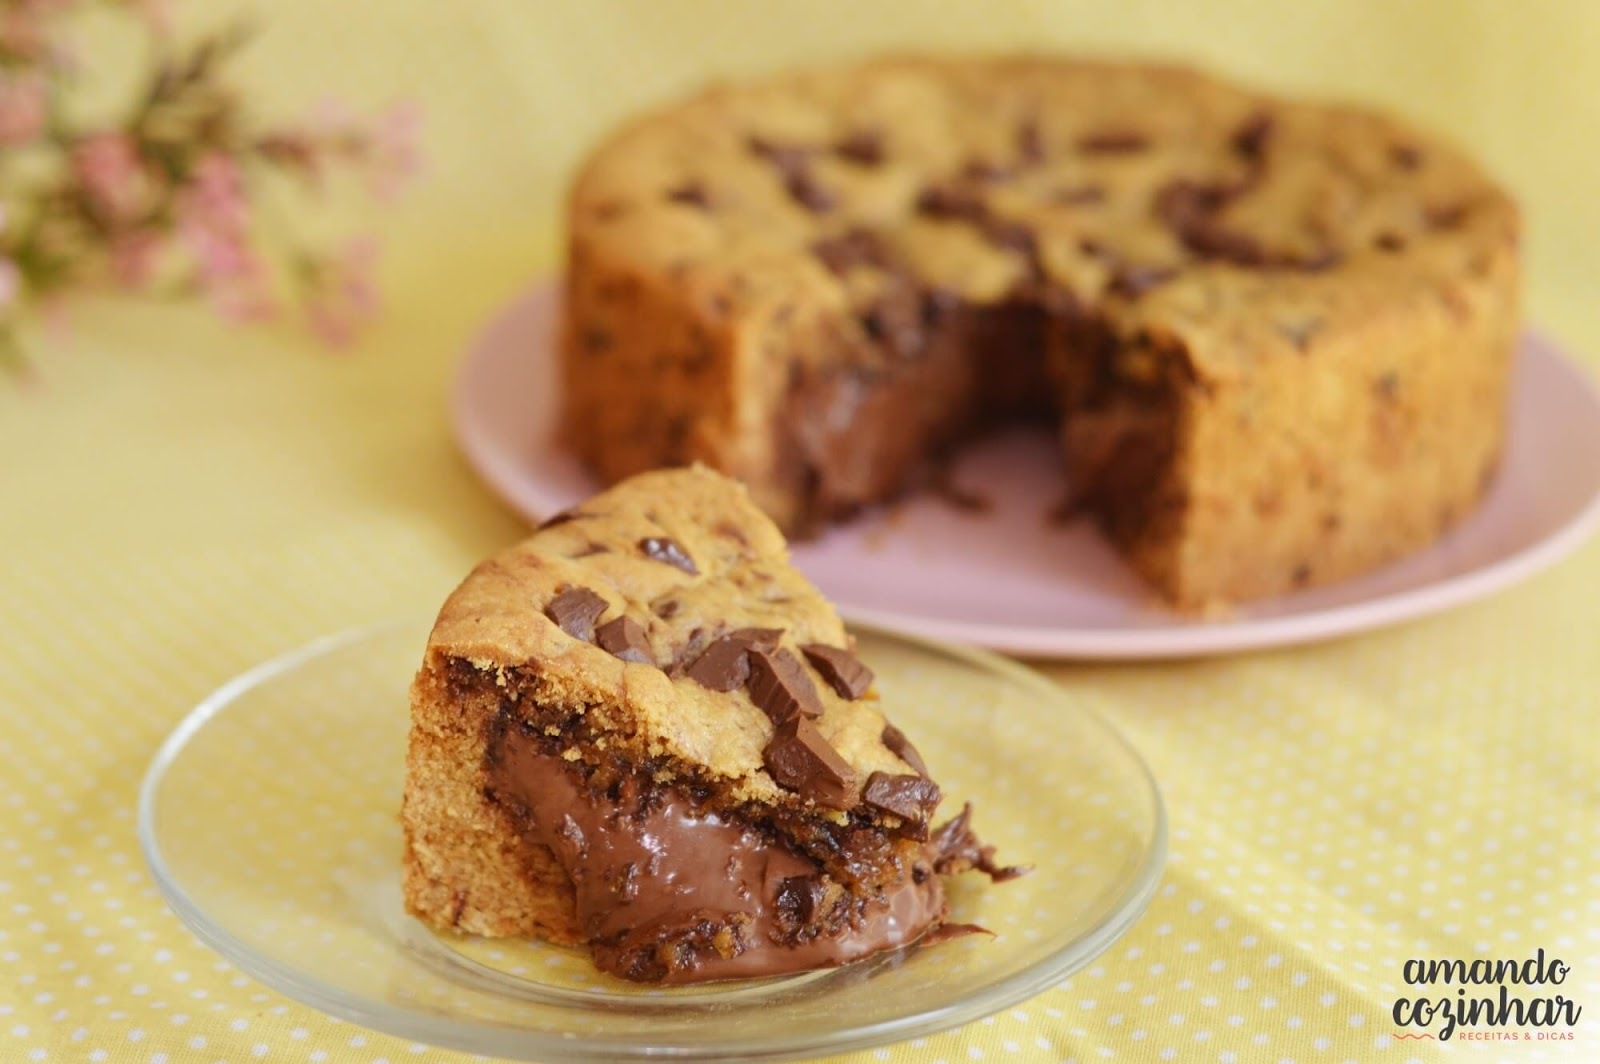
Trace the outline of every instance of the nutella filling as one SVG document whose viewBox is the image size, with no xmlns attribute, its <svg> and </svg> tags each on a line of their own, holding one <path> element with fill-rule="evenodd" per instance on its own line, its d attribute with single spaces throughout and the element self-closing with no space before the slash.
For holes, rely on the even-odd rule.
<svg viewBox="0 0 1600 1064">
<path fill-rule="evenodd" d="M 947 911 L 941 882 L 930 870 L 908 875 L 881 897 L 856 899 L 828 887 L 817 864 L 750 825 L 696 809 L 685 795 L 629 777 L 608 793 L 594 793 L 579 767 L 540 749 L 539 740 L 511 727 L 495 739 L 487 761 L 489 793 L 516 817 L 524 837 L 550 850 L 572 881 L 577 922 L 589 940 L 596 967 L 624 978 L 668 984 L 766 976 L 841 965 L 916 941 L 939 923 Z"/>
<path fill-rule="evenodd" d="M 984 306 L 948 296 L 912 327 L 889 331 L 855 359 L 796 370 L 784 422 L 778 426 L 778 451 L 789 464 L 787 479 L 804 486 L 805 521 L 825 521 L 849 516 L 866 505 L 903 493 L 926 475 L 928 460 L 994 425 L 1048 416 L 1050 388 L 1045 369 L 1047 316 L 1042 308 L 1020 298 Z"/>
<path fill-rule="evenodd" d="M 1054 402 L 1063 428 L 1061 438 L 1074 511 L 1093 514 L 1113 540 L 1129 548 L 1172 534 L 1188 503 L 1172 471 L 1178 454 L 1180 396 L 1194 384 L 1182 346 L 1143 334 L 1119 335 L 1105 316 L 1041 289 L 1028 289 L 1000 303 L 982 305 L 951 299 L 914 334 L 915 345 L 900 339 L 900 357 L 875 363 L 868 357 L 798 373 L 789 397 L 790 413 L 777 429 L 789 481 L 803 486 L 804 512 L 796 534 L 810 534 L 819 523 L 848 517 L 868 505 L 924 485 L 959 509 L 982 510 L 986 500 L 949 484 L 947 457 L 961 444 L 982 434 L 988 427 L 1048 416 Z"/>
</svg>

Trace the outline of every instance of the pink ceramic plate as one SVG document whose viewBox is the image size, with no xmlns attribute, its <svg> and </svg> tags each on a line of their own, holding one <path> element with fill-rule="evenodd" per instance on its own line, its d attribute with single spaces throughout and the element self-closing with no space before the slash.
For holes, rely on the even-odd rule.
<svg viewBox="0 0 1600 1064">
<path fill-rule="evenodd" d="M 1137 658 L 1203 655 L 1316 640 L 1419 617 L 1487 595 L 1527 577 L 1571 551 L 1600 521 L 1600 397 L 1584 374 L 1539 336 L 1527 336 L 1519 359 L 1506 464 L 1482 506 L 1466 522 L 1424 552 L 1359 578 L 1251 605 L 1225 619 L 1204 621 L 1179 616 L 1161 608 L 1088 523 L 1052 524 L 1048 513 L 1063 495 L 1053 442 L 1046 433 L 1017 431 L 976 445 L 956 465 L 952 482 L 987 499 L 986 512 L 966 513 L 942 498 L 914 498 L 794 547 L 794 559 L 849 619 L 1014 653 L 1086 658 Z M 555 285 L 544 283 L 501 314 L 473 344 L 459 372 L 453 403 L 454 430 L 469 462 L 494 490 L 532 521 L 590 495 L 599 486 L 554 440 L 559 385 L 553 343 L 557 304 Z"/>
</svg>

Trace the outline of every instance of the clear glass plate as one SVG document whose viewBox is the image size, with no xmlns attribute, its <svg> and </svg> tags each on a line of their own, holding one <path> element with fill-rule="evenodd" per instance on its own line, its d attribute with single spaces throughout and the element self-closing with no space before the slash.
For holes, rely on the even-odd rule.
<svg viewBox="0 0 1600 1064">
<path fill-rule="evenodd" d="M 951 883 L 952 920 L 981 923 L 996 933 L 888 954 L 831 972 L 667 990 L 629 984 L 597 973 L 583 953 L 539 943 L 435 934 L 404 914 L 400 901 L 398 812 L 408 718 L 407 686 L 426 642 L 426 622 L 387 624 L 324 639 L 236 677 L 197 707 L 161 747 L 141 788 L 138 832 L 151 871 L 173 909 L 203 940 L 256 979 L 329 1014 L 407 1038 L 491 1055 L 544 1062 L 627 1058 L 774 1059 L 866 1048 L 961 1025 L 1038 994 L 1084 966 L 1133 925 L 1154 892 L 1165 855 L 1165 818 L 1158 790 L 1140 758 L 1114 730 L 1061 687 L 996 656 L 859 630 L 860 653 L 875 669 L 888 713 L 915 741 L 946 790 L 945 816 L 972 800 L 977 828 L 1006 861 L 1034 865 L 1031 875 L 999 885 L 970 874 Z"/>
</svg>

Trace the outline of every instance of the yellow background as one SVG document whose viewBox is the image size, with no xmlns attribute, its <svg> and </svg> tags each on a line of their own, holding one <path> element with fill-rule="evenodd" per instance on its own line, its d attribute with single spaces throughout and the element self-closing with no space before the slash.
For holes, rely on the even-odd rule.
<svg viewBox="0 0 1600 1064">
<path fill-rule="evenodd" d="M 288 329 L 238 330 L 192 308 L 95 297 L 78 306 L 69 335 L 37 335 L 38 382 L 26 390 L 0 380 L 0 1030 L 0 1059 L 399 1061 L 448 1057 L 330 1021 L 242 978 L 189 937 L 155 897 L 132 842 L 134 788 L 156 744 L 194 701 L 240 669 L 331 629 L 432 609 L 473 561 L 515 537 L 522 526 L 475 482 L 451 449 L 442 403 L 458 355 L 484 317 L 556 263 L 561 188 L 582 151 L 618 117 L 715 76 L 890 48 L 1074 48 L 1183 55 L 1273 89 L 1359 98 L 1398 109 L 1471 145 L 1527 206 L 1530 317 L 1595 367 L 1600 341 L 1591 281 L 1600 271 L 1600 5 L 1577 0 L 1152 3 L 532 2 L 525 0 L 283 0 L 255 5 L 260 34 L 237 70 L 266 113 L 286 116 L 330 93 L 366 106 L 411 96 L 427 113 L 428 180 L 394 211 L 339 207 L 341 224 L 372 226 L 385 240 L 388 316 L 356 352 L 329 355 Z M 1162 781 L 1174 821 L 1173 854 L 1162 895 L 1136 931 L 1070 983 L 994 1020 L 880 1055 L 895 1060 L 1434 1060 L 1434 1045 L 1393 1039 L 1388 1013 L 1407 956 L 1563 954 L 1574 967 L 1567 991 L 1587 1007 L 1570 1059 L 1600 1059 L 1600 746 L 1594 726 L 1600 704 L 1600 545 L 1591 543 L 1558 568 L 1501 597 L 1434 620 L 1314 648 L 1157 666 L 1046 666 L 1134 738 Z M 87 73 L 136 61 L 116 34 L 95 35 Z M 219 23 L 240 4 L 178 5 L 183 33 Z M 1475 1059 L 1556 1059 L 1561 1045 L 1493 1045 Z"/>
</svg>

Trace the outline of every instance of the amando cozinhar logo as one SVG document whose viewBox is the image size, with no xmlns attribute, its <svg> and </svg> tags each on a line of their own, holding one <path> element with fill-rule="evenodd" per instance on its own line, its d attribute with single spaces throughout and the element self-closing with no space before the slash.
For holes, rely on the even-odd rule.
<svg viewBox="0 0 1600 1064">
<path fill-rule="evenodd" d="M 1545 949 L 1539 948 L 1533 957 L 1522 960 L 1407 959 L 1402 972 L 1405 983 L 1415 987 L 1455 986 L 1455 996 L 1406 996 L 1396 999 L 1391 1013 L 1396 1026 L 1421 1028 L 1431 1033 L 1409 1037 L 1433 1038 L 1436 1023 L 1438 1041 L 1449 1041 L 1460 1029 L 1464 1040 L 1569 1040 L 1583 1008 L 1563 993 L 1512 996 L 1511 987 L 1561 987 L 1571 970 L 1558 956 L 1547 959 Z M 1563 1027 L 1567 1030 L 1506 1030 L 1502 1028 L 1550 1028 Z M 1489 994 L 1488 987 L 1498 987 L 1498 995 Z M 1495 1029 L 1480 1032 L 1480 1026 Z"/>
</svg>

